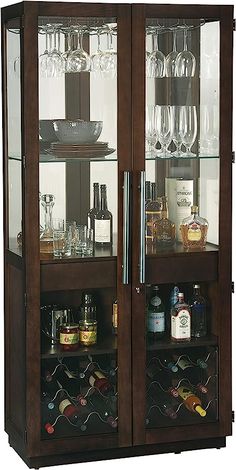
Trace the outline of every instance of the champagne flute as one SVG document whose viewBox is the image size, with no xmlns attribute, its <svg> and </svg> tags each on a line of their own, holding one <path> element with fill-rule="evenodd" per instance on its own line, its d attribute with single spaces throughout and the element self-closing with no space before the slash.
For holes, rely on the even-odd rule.
<svg viewBox="0 0 236 470">
<path fill-rule="evenodd" d="M 169 77 L 175 77 L 176 75 L 176 59 L 179 53 L 178 54 L 176 43 L 177 35 L 177 31 L 175 30 L 173 30 L 173 50 L 167 55 L 166 60 L 166 76 Z"/>
<path fill-rule="evenodd" d="M 196 106 L 183 106 L 181 109 L 181 119 L 182 123 L 180 131 L 181 136 L 183 145 L 186 147 L 186 153 L 183 154 L 183 157 L 196 157 L 196 153 L 195 155 L 192 151 L 191 153 L 191 148 L 193 145 L 195 141 L 197 134 L 197 117 Z"/>
<path fill-rule="evenodd" d="M 165 75 L 165 60 L 166 62 L 165 55 L 159 50 L 158 39 L 158 31 L 156 31 L 152 38 L 153 42 L 153 49 L 152 53 L 149 54 L 147 59 L 148 65 L 147 64 L 148 76 L 150 78 L 163 78 Z"/>
<path fill-rule="evenodd" d="M 196 60 L 194 56 L 187 48 L 187 28 L 185 28 L 184 31 L 184 47 L 183 51 L 180 52 L 176 58 L 176 75 L 179 77 L 193 77 L 195 73 L 196 65 Z"/>
<path fill-rule="evenodd" d="M 183 126 L 182 119 L 182 106 L 172 106 L 171 109 L 172 129 L 172 139 L 176 147 L 176 150 L 171 155 L 178 158 L 183 156 L 183 152 L 181 151 L 182 141 L 182 124 Z"/>
<path fill-rule="evenodd" d="M 172 138 L 172 126 L 171 113 L 170 106 L 166 105 L 160 105 L 159 108 L 157 119 L 157 125 L 158 139 L 160 143 L 161 147 L 161 151 L 159 156 L 162 158 L 169 158 L 172 152 L 168 151 L 168 146 L 170 145 Z"/>
</svg>

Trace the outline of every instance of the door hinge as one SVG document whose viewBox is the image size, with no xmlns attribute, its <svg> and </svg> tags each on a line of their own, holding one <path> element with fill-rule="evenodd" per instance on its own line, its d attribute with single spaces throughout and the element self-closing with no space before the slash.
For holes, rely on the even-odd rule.
<svg viewBox="0 0 236 470">
<path fill-rule="evenodd" d="M 234 280 L 231 285 L 231 290 L 233 294 L 235 291 L 234 284 Z"/>
<path fill-rule="evenodd" d="M 234 424 L 235 420 L 235 412 L 233 409 L 232 414 L 232 421 Z"/>
<path fill-rule="evenodd" d="M 24 443 L 27 444 L 27 430 L 24 430 Z"/>
<path fill-rule="evenodd" d="M 26 167 L 26 158 L 24 154 L 22 157 L 22 162 L 24 170 Z"/>
<path fill-rule="evenodd" d="M 232 155 L 232 163 L 235 163 L 235 153 L 233 150 Z"/>
<path fill-rule="evenodd" d="M 24 293 L 24 305 L 26 309 L 27 306 L 27 293 Z"/>
<path fill-rule="evenodd" d="M 236 19 L 233 19 L 233 31 L 236 31 Z"/>
</svg>

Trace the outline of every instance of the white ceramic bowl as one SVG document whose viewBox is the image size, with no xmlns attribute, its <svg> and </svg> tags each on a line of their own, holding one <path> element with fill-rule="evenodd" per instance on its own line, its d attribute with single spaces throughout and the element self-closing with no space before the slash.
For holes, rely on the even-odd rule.
<svg viewBox="0 0 236 470">
<path fill-rule="evenodd" d="M 39 120 L 39 134 L 41 138 L 44 142 L 53 142 L 57 141 L 56 132 L 55 134 L 54 125 L 54 120 Z"/>
<path fill-rule="evenodd" d="M 102 131 L 103 123 L 102 121 L 91 121 L 87 122 L 82 120 L 54 120 L 54 127 L 55 133 L 59 141 L 64 143 L 73 144 L 81 144 L 92 143 L 96 142 L 100 135 Z"/>
</svg>

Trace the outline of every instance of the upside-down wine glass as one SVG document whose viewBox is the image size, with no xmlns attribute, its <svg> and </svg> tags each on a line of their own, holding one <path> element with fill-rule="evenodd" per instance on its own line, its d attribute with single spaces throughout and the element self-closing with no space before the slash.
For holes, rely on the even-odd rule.
<svg viewBox="0 0 236 470">
<path fill-rule="evenodd" d="M 157 30 L 153 36 L 153 49 L 152 53 L 150 53 L 147 60 L 148 62 L 147 68 L 148 72 L 148 77 L 151 78 L 163 78 L 165 75 L 165 60 L 166 62 L 165 55 L 159 50 L 158 39 L 159 34 Z"/>
<path fill-rule="evenodd" d="M 103 53 L 101 49 L 101 34 L 102 28 L 97 27 L 97 50 L 90 56 L 91 62 L 91 72 L 94 72 L 99 73 L 101 70 L 100 63 Z"/>
<path fill-rule="evenodd" d="M 179 77 L 193 77 L 195 73 L 196 65 L 196 61 L 195 57 L 192 53 L 192 52 L 188 50 L 187 45 L 187 33 L 188 31 L 186 27 L 184 30 L 184 47 L 183 51 L 179 52 L 178 56 L 176 58 L 176 75 Z"/>
<path fill-rule="evenodd" d="M 166 76 L 169 77 L 175 77 L 176 75 L 176 59 L 179 53 L 178 54 L 176 42 L 177 38 L 177 33 L 176 29 L 174 30 L 173 31 L 173 49 L 166 57 Z"/>
<path fill-rule="evenodd" d="M 54 27 L 53 31 L 54 45 L 53 50 L 49 52 L 48 59 L 48 68 L 49 66 L 48 76 L 54 77 L 56 78 L 62 76 L 62 75 L 64 71 L 64 60 L 60 51 L 60 32 L 59 27 L 62 25 L 58 24 L 55 24 Z M 58 48 L 57 45 L 57 35 L 58 37 Z"/>
<path fill-rule="evenodd" d="M 70 71 L 73 72 L 82 72 L 89 71 L 90 67 L 90 59 L 89 55 L 83 48 L 83 41 L 84 29 L 79 27 L 78 32 L 78 44 L 77 49 L 73 51 L 70 55 L 68 59 L 68 66 Z"/>
<path fill-rule="evenodd" d="M 45 31 L 45 49 L 43 53 L 39 55 L 39 68 L 41 77 L 48 77 L 48 65 L 49 47 L 49 27 L 48 25 L 44 27 L 41 28 Z"/>
<path fill-rule="evenodd" d="M 64 73 L 68 73 L 72 70 L 70 70 L 68 60 L 73 51 L 72 48 L 72 39 L 73 29 L 74 28 L 70 27 L 64 31 L 67 33 L 67 48 L 63 54 L 62 53 L 62 57 L 64 61 Z"/>
<path fill-rule="evenodd" d="M 117 53 L 115 49 L 113 47 L 113 32 L 111 27 L 108 27 L 107 34 L 107 49 L 100 57 L 100 65 L 102 76 L 105 78 L 113 78 L 116 76 L 117 72 Z"/>
</svg>

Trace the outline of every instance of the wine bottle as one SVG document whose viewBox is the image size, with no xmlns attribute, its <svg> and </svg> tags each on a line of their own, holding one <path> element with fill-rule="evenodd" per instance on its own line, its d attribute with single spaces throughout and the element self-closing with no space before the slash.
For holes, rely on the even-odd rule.
<svg viewBox="0 0 236 470">
<path fill-rule="evenodd" d="M 151 200 L 151 183 L 150 181 L 146 181 L 145 184 L 145 205 L 147 205 Z"/>
<path fill-rule="evenodd" d="M 88 321 L 95 320 L 96 320 L 97 311 L 97 307 L 92 294 L 84 292 L 82 295 L 82 302 L 80 308 L 80 320 Z"/>
<path fill-rule="evenodd" d="M 197 413 L 202 417 L 206 417 L 206 412 L 202 407 L 202 403 L 200 399 L 189 389 L 185 387 L 179 387 L 178 390 L 179 396 L 183 401 L 186 408 L 190 411 Z"/>
<path fill-rule="evenodd" d="M 171 372 L 166 371 L 161 368 L 157 363 L 151 362 L 153 363 L 150 363 L 146 371 L 147 375 L 151 381 L 155 381 L 159 383 L 162 388 L 173 396 L 178 398 L 178 392 L 176 388 L 172 385 L 171 376 Z"/>
<path fill-rule="evenodd" d="M 93 393 L 95 394 L 90 395 L 89 400 L 93 407 L 94 411 L 97 411 L 101 418 L 108 424 L 113 428 L 117 428 L 117 421 L 113 415 L 106 402 L 103 398 L 96 393 Z"/>
<path fill-rule="evenodd" d="M 68 395 L 74 398 L 76 398 L 81 406 L 86 406 L 87 402 L 86 398 L 81 394 L 80 388 L 81 388 L 80 384 L 80 380 L 79 378 L 74 376 L 69 370 L 65 368 L 61 368 L 58 372 L 56 376 L 57 383 L 58 383 L 60 387 L 67 391 Z"/>
<path fill-rule="evenodd" d="M 152 294 L 149 303 L 147 313 L 147 331 L 149 335 L 152 339 L 157 339 L 163 337 L 165 333 L 165 308 L 159 295 L 159 288 L 157 285 L 152 287 Z"/>
<path fill-rule="evenodd" d="M 58 401 L 58 407 L 60 414 L 66 416 L 72 424 L 76 425 L 76 426 L 80 427 L 81 430 L 83 430 L 84 425 L 81 419 L 81 415 L 80 411 L 79 406 L 75 406 L 72 401 L 67 397 L 69 396 L 64 395 L 63 398 Z"/>
<path fill-rule="evenodd" d="M 200 287 L 197 283 L 193 287 L 193 296 L 190 302 L 191 316 L 191 336 L 197 338 L 201 337 L 206 336 L 207 332 L 207 328 L 206 307 L 206 302 L 203 296 L 201 295 L 200 291 Z"/>
<path fill-rule="evenodd" d="M 99 193 L 99 183 L 94 183 L 93 186 L 93 206 L 88 213 L 88 228 L 90 228 L 94 230 L 94 218 L 98 213 L 100 208 Z"/>
<path fill-rule="evenodd" d="M 194 351 L 193 353 L 192 350 L 190 356 L 193 363 L 196 363 L 196 365 L 203 369 L 207 369 L 208 368 L 208 364 L 205 359 L 205 356 L 203 359 L 202 354 L 202 353 L 198 351 L 199 352 Z"/>
<path fill-rule="evenodd" d="M 106 185 L 101 185 L 101 209 L 94 216 L 94 241 L 96 246 L 99 247 L 108 246 L 112 246 L 112 232 L 113 218 L 111 213 L 108 209 L 107 204 L 107 198 Z"/>
<path fill-rule="evenodd" d="M 162 364 L 172 372 L 175 373 L 179 372 L 178 371 L 178 367 L 176 363 L 173 360 L 172 356 L 169 354 L 165 353 L 165 356 L 161 357 L 160 361 L 161 363 Z"/>
<path fill-rule="evenodd" d="M 96 388 L 104 395 L 108 395 L 114 393 L 114 390 L 112 385 L 108 379 L 101 371 L 94 368 L 93 370 L 90 370 L 89 374 L 88 381 L 91 387 L 95 387 Z"/>
<path fill-rule="evenodd" d="M 172 419 L 176 419 L 177 418 L 177 414 L 173 407 L 172 402 L 168 399 L 168 395 L 163 392 L 160 390 L 156 390 L 156 393 L 152 390 L 150 390 L 147 397 L 148 412 L 152 406 L 156 405 L 160 408 L 161 412 L 167 416 Z"/>
<path fill-rule="evenodd" d="M 203 393 L 206 394 L 208 391 L 207 387 L 203 384 L 202 383 L 202 376 L 200 368 L 198 366 L 194 366 L 186 357 L 181 357 L 181 359 L 179 359 L 177 355 L 173 355 L 174 359 L 179 362 L 178 363 L 179 371 L 178 378 L 181 379 L 186 379 L 196 388 Z"/>
<path fill-rule="evenodd" d="M 41 424 L 43 429 L 49 434 L 53 434 L 55 430 L 54 426 L 54 422 L 55 422 L 58 415 L 58 411 L 55 408 L 51 409 L 48 408 L 46 404 L 46 407 L 44 402 L 41 408 Z"/>
</svg>

